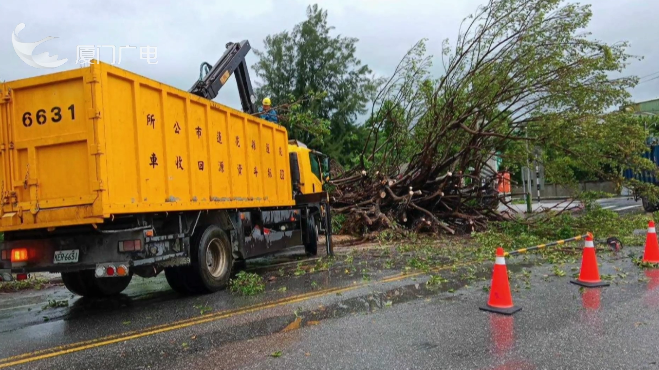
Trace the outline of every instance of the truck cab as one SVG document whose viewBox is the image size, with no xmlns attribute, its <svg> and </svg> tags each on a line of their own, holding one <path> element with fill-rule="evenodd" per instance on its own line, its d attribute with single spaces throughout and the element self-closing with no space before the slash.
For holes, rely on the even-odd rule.
<svg viewBox="0 0 659 370">
<path fill-rule="evenodd" d="M 296 140 L 289 140 L 289 155 L 292 168 L 291 170 L 294 192 L 297 190 L 300 194 L 310 194 L 322 192 L 329 180 L 329 157 L 317 151 L 310 149 L 304 144 Z M 296 163 L 298 169 L 294 168 Z"/>
</svg>

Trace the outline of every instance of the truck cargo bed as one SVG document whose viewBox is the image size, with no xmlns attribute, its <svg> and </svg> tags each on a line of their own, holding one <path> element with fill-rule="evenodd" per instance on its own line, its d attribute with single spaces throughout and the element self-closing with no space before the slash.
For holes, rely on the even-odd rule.
<svg viewBox="0 0 659 370">
<path fill-rule="evenodd" d="M 151 212 L 289 206 L 294 204 L 289 173 L 287 131 L 280 126 L 101 62 L 80 69 L 0 84 L 0 177 L 2 200 L 0 231 L 100 223 L 115 215 Z"/>
</svg>

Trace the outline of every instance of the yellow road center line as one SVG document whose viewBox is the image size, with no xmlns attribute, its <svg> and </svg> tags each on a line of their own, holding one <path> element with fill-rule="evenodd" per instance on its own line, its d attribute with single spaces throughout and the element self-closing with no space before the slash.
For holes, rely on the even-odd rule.
<svg viewBox="0 0 659 370">
<path fill-rule="evenodd" d="M 243 309 L 261 307 L 267 304 L 284 304 L 290 300 L 290 299 L 301 298 L 320 293 L 330 294 L 334 290 L 340 288 L 332 288 L 326 290 L 307 293 L 285 298 L 271 302 L 261 303 L 256 305 L 230 310 L 226 310 L 181 320 L 170 323 L 162 324 L 139 330 L 126 332 L 107 336 L 86 341 L 78 342 L 75 343 L 32 352 L 0 359 L 0 364 L 12 360 L 29 356 L 35 355 L 46 352 L 51 352 L 55 350 L 63 350 L 72 347 L 94 343 L 119 337 L 123 337 L 139 333 L 146 330 L 153 330 L 173 325 L 182 324 L 195 321 L 202 319 L 230 313 L 239 314 Z"/>
<path fill-rule="evenodd" d="M 139 331 L 132 331 L 108 336 L 91 340 L 69 344 L 0 359 L 0 369 L 55 357 L 117 343 L 136 339 L 162 333 L 185 328 L 192 326 L 224 319 L 234 316 L 305 301 L 310 299 L 324 296 L 334 293 L 343 293 L 377 283 L 384 283 L 393 282 L 425 274 L 423 271 L 407 274 L 400 273 L 374 282 L 358 284 L 346 287 L 340 287 L 302 294 L 267 303 L 259 304 L 239 309 L 222 311 L 184 320 L 143 329 Z M 460 264 L 448 266 L 432 270 L 437 272 L 451 268 L 464 266 L 475 262 L 466 262 Z"/>
</svg>

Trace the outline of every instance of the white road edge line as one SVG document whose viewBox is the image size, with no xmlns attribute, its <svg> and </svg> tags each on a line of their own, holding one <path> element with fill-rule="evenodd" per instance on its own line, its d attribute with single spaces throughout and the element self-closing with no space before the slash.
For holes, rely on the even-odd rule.
<svg viewBox="0 0 659 370">
<path fill-rule="evenodd" d="M 610 209 L 616 207 L 615 205 L 610 205 L 612 206 L 600 207 L 603 209 Z"/>
<path fill-rule="evenodd" d="M 615 209 L 614 211 L 621 211 L 630 209 L 634 208 L 641 207 L 641 205 L 631 205 L 633 206 L 629 206 Z"/>
</svg>

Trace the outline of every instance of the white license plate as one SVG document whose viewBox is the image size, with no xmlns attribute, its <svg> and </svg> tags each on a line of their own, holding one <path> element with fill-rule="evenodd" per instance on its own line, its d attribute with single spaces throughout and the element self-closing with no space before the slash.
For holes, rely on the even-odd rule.
<svg viewBox="0 0 659 370">
<path fill-rule="evenodd" d="M 54 263 L 57 264 L 70 263 L 74 263 L 78 262 L 79 258 L 79 250 L 65 250 L 61 251 L 55 251 L 54 256 Z"/>
</svg>

